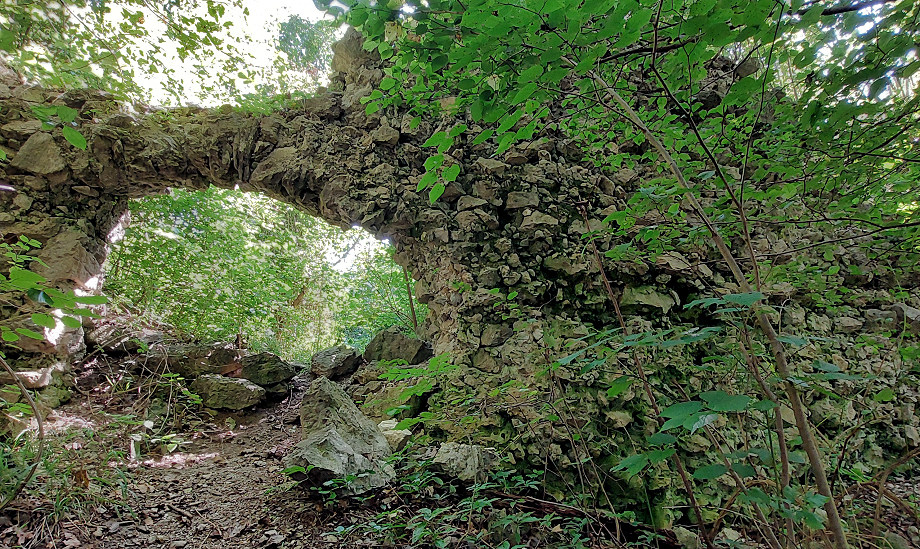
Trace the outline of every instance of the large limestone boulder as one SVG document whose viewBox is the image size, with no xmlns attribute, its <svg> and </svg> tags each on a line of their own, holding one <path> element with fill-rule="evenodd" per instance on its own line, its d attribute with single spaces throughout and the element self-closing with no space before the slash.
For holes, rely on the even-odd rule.
<svg viewBox="0 0 920 549">
<path fill-rule="evenodd" d="M 213 374 L 206 374 L 197 378 L 190 386 L 190 390 L 201 396 L 203 403 L 206 407 L 218 409 L 239 410 L 255 405 L 262 401 L 267 393 L 265 389 L 245 379 L 231 378 Z"/>
<path fill-rule="evenodd" d="M 423 363 L 432 357 L 432 352 L 425 342 L 405 336 L 398 327 L 393 326 L 382 331 L 376 335 L 368 345 L 365 351 L 364 356 L 367 361 L 381 361 L 402 360 L 411 365 Z"/>
<path fill-rule="evenodd" d="M 341 379 L 354 373 L 360 365 L 361 359 L 359 355 L 352 349 L 344 345 L 340 345 L 316 353 L 311 360 L 311 370 L 315 375 L 324 377 L 335 380 Z"/>
<path fill-rule="evenodd" d="M 261 386 L 272 386 L 292 379 L 297 373 L 293 365 L 288 363 L 279 357 L 271 353 L 265 352 L 254 355 L 246 356 L 241 359 L 241 377 Z"/>
<path fill-rule="evenodd" d="M 362 414 L 340 386 L 326 378 L 320 377 L 315 380 L 304 395 L 300 412 L 303 440 L 294 446 L 286 461 L 289 467 L 298 466 L 304 468 L 307 479 L 315 484 L 321 484 L 331 479 L 352 478 L 342 489 L 345 493 L 357 494 L 383 486 L 395 476 L 394 470 L 384 461 L 392 452 L 389 443 L 376 424 Z"/>
<path fill-rule="evenodd" d="M 162 367 L 166 368 L 170 373 L 175 373 L 185 378 L 191 379 L 206 374 L 217 374 L 236 369 L 238 356 L 238 351 L 225 342 L 212 345 L 198 344 L 173 345 L 155 349 L 151 352 L 151 358 Z"/>
</svg>

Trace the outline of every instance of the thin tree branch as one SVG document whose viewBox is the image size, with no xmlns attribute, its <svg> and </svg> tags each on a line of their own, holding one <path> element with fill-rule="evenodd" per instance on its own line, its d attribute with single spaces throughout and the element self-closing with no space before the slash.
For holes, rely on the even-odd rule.
<svg viewBox="0 0 920 549">
<path fill-rule="evenodd" d="M 4 359 L 1 355 L 0 357 L 0 363 L 8 373 L 12 376 L 24 397 L 32 410 L 37 422 L 38 430 L 38 450 L 28 474 L 20 483 L 6 501 L 0 504 L 0 512 L 14 501 L 22 491 L 33 476 L 42 458 L 44 449 L 44 423 L 36 404 L 20 379 Z"/>
</svg>

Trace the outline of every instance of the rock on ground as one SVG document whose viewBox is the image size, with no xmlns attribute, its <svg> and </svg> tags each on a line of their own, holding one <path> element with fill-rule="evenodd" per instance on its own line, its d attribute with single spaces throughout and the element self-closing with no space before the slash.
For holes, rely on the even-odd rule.
<svg viewBox="0 0 920 549">
<path fill-rule="evenodd" d="M 380 361 L 403 360 L 411 365 L 423 363 L 432 356 L 432 352 L 423 341 L 405 336 L 398 327 L 390 327 L 377 334 L 368 345 L 363 356 L 368 362 L 376 360 Z"/>
<path fill-rule="evenodd" d="M 265 352 L 244 357 L 240 361 L 242 365 L 241 372 L 241 377 L 261 386 L 268 386 L 277 384 L 292 379 L 297 373 L 294 367 L 279 357 L 271 353 Z"/>
<path fill-rule="evenodd" d="M 263 400 L 266 394 L 265 389 L 245 379 L 229 378 L 214 374 L 206 374 L 197 378 L 190 386 L 190 390 L 201 396 L 204 405 L 210 408 L 234 410 L 240 410 L 257 404 Z"/>
<path fill-rule="evenodd" d="M 206 374 L 219 374 L 229 365 L 237 361 L 238 351 L 225 342 L 212 345 L 198 344 L 188 344 L 167 346 L 161 349 L 157 349 L 151 353 L 152 360 L 166 366 L 171 373 L 175 373 L 189 379 Z"/>
<path fill-rule="evenodd" d="M 412 435 L 411 431 L 407 429 L 396 429 L 399 422 L 397 419 L 389 419 L 380 422 L 377 427 L 387 440 L 391 448 L 395 451 L 401 450 L 406 446 Z"/>
<path fill-rule="evenodd" d="M 443 473 L 463 481 L 484 481 L 495 460 L 493 454 L 483 446 L 449 442 L 445 442 L 440 447 L 432 463 L 433 467 Z"/>
<path fill-rule="evenodd" d="M 396 475 L 394 471 L 384 460 L 392 453 L 389 442 L 374 423 L 360 412 L 355 404 L 340 386 L 326 378 L 320 377 L 315 380 L 304 395 L 300 412 L 303 440 L 295 446 L 287 458 L 287 465 L 303 467 L 308 478 L 318 485 L 332 479 L 350 477 L 354 479 L 343 486 L 343 493 L 356 494 L 383 486 Z"/>
<path fill-rule="evenodd" d="M 360 357 L 354 350 L 344 345 L 334 347 L 317 352 L 311 359 L 311 370 L 315 375 L 337 380 L 352 374 L 357 370 L 360 364 Z"/>
</svg>

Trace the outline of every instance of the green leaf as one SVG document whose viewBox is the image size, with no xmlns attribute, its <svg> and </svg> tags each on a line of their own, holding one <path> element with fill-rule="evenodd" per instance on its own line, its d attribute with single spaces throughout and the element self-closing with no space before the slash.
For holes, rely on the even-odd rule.
<svg viewBox="0 0 920 549">
<path fill-rule="evenodd" d="M 802 522 L 812 529 L 817 530 L 823 529 L 824 525 L 823 519 L 818 515 L 812 512 L 799 510 L 795 512 L 795 519 Z"/>
<path fill-rule="evenodd" d="M 781 342 L 797 346 L 803 346 L 807 344 L 807 340 L 803 338 L 795 336 L 784 335 L 776 338 Z"/>
<path fill-rule="evenodd" d="M 44 335 L 29 329 L 23 328 L 15 328 L 17 333 L 28 338 L 34 339 L 39 341 L 44 340 Z"/>
<path fill-rule="evenodd" d="M 101 295 L 90 295 L 88 296 L 76 296 L 73 300 L 77 303 L 89 305 L 100 305 L 108 303 L 108 297 Z"/>
<path fill-rule="evenodd" d="M 63 105 L 56 108 L 57 114 L 61 121 L 65 123 L 70 123 L 74 122 L 76 118 L 79 114 L 78 110 Z"/>
<path fill-rule="evenodd" d="M 895 395 L 894 391 L 890 388 L 886 388 L 873 395 L 872 399 L 876 402 L 882 403 L 883 402 L 889 402 L 895 399 Z"/>
<path fill-rule="evenodd" d="M 86 150 L 87 146 L 87 141 L 81 133 L 75 129 L 69 126 L 62 126 L 62 133 L 66 140 L 75 147 L 82 150 Z"/>
<path fill-rule="evenodd" d="M 427 172 L 421 177 L 417 187 L 417 191 L 420 192 L 425 189 L 433 185 L 437 181 L 438 177 L 437 172 L 432 170 Z"/>
<path fill-rule="evenodd" d="M 57 325 L 55 320 L 52 316 L 44 314 L 38 313 L 33 313 L 31 316 L 31 320 L 37 325 L 50 329 L 54 329 Z"/>
<path fill-rule="evenodd" d="M 31 110 L 35 117 L 44 122 L 46 122 L 53 116 L 57 114 L 57 108 L 53 106 L 31 105 Z"/>
<path fill-rule="evenodd" d="M 752 399 L 744 395 L 730 395 L 723 391 L 708 391 L 699 395 L 707 402 L 708 406 L 711 410 L 722 412 L 740 412 L 745 410 Z"/>
<path fill-rule="evenodd" d="M 636 454 L 628 457 L 623 460 L 617 465 L 610 470 L 613 471 L 618 471 L 625 470 L 631 477 L 642 471 L 647 466 L 649 461 L 647 456 L 643 454 Z"/>
<path fill-rule="evenodd" d="M 776 403 L 768 399 L 760 400 L 754 402 L 751 406 L 751 408 L 758 411 L 765 412 L 769 411 L 777 407 Z"/>
<path fill-rule="evenodd" d="M 647 457 L 650 464 L 656 464 L 661 462 L 673 456 L 677 451 L 673 448 L 663 448 L 665 449 L 653 450 L 650 451 L 645 454 Z"/>
<path fill-rule="evenodd" d="M 752 305 L 766 296 L 759 292 L 748 292 L 750 293 L 732 294 L 724 295 L 723 299 L 727 302 L 739 304 L 749 308 Z"/>
<path fill-rule="evenodd" d="M 494 133 L 494 129 L 484 129 L 472 142 L 473 145 L 477 145 L 482 143 L 491 138 Z"/>
<path fill-rule="evenodd" d="M 663 432 L 659 432 L 652 435 L 648 438 L 648 443 L 654 446 L 674 444 L 678 439 L 674 436 Z"/>
<path fill-rule="evenodd" d="M 443 194 L 446 188 L 444 184 L 439 182 L 433 186 L 429 192 L 429 199 L 432 204 Z"/>
<path fill-rule="evenodd" d="M 732 463 L 732 470 L 736 473 L 743 478 L 749 478 L 756 477 L 757 475 L 756 469 L 752 466 L 748 464 L 740 463 Z"/>
<path fill-rule="evenodd" d="M 443 143 L 447 139 L 449 139 L 445 131 L 438 131 L 430 137 L 423 143 L 423 147 L 432 147 L 437 146 Z"/>
<path fill-rule="evenodd" d="M 497 133 L 501 134 L 507 131 L 512 127 L 520 120 L 524 113 L 524 109 L 517 109 L 512 113 L 506 114 L 498 128 Z"/>
<path fill-rule="evenodd" d="M 424 167 L 426 171 L 430 172 L 440 167 L 443 163 L 444 159 L 444 155 L 439 153 L 428 157 L 424 163 Z"/>
<path fill-rule="evenodd" d="M 38 289 L 32 288 L 27 290 L 27 294 L 29 298 L 39 303 L 45 304 L 51 306 L 55 306 L 55 300 L 47 293 Z"/>
<path fill-rule="evenodd" d="M 396 79 L 389 77 L 385 77 L 380 81 L 379 88 L 382 90 L 389 90 L 393 88 L 397 83 Z"/>
<path fill-rule="evenodd" d="M 661 411 L 661 416 L 666 418 L 685 419 L 703 409 L 703 404 L 698 401 L 689 401 L 671 405 Z"/>
<path fill-rule="evenodd" d="M 716 465 L 711 465 L 702 467 L 693 472 L 693 478 L 699 480 L 709 480 L 717 478 L 727 473 L 728 469 L 722 464 L 718 464 Z"/>
<path fill-rule="evenodd" d="M 608 398 L 615 398 L 627 390 L 632 384 L 634 379 L 626 376 L 622 376 L 611 382 L 610 387 L 607 389 L 606 394 Z"/>
<path fill-rule="evenodd" d="M 452 182 L 456 180 L 461 170 L 459 164 L 453 164 L 444 170 L 442 175 L 444 180 L 448 182 Z"/>
<path fill-rule="evenodd" d="M 520 88 L 511 100 L 510 103 L 516 105 L 522 103 L 530 98 L 535 93 L 538 88 L 538 83 L 530 83 Z"/>
<path fill-rule="evenodd" d="M 69 328 L 78 328 L 82 326 L 82 322 L 77 318 L 70 316 L 64 315 L 60 319 L 65 326 Z"/>
<path fill-rule="evenodd" d="M 16 267 L 11 267 L 9 275 L 8 283 L 16 289 L 25 290 L 35 289 L 37 285 L 46 281 L 44 277 L 34 272 Z"/>
</svg>

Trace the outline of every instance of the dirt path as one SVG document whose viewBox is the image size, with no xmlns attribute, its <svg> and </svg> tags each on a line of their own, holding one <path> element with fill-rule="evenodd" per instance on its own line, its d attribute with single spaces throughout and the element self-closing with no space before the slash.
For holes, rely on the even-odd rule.
<svg viewBox="0 0 920 549">
<path fill-rule="evenodd" d="M 245 413 L 222 414 L 186 433 L 172 433 L 181 444 L 174 452 L 130 457 L 130 434 L 140 428 L 119 427 L 112 417 L 129 417 L 112 413 L 113 403 L 103 395 L 77 394 L 72 401 L 48 415 L 49 450 L 60 469 L 47 471 L 32 482 L 28 491 L 0 517 L 0 547 L 75 549 L 163 548 L 214 549 L 232 548 L 301 549 L 364 546 L 360 543 L 345 543 L 327 533 L 335 528 L 333 516 L 341 518 L 344 502 L 328 505 L 315 495 L 298 488 L 283 472 L 282 458 L 299 437 L 298 411 L 303 382 L 286 399 Z M 47 487 L 62 483 L 60 492 Z M 129 456 L 126 460 L 110 459 L 114 456 Z"/>
<path fill-rule="evenodd" d="M 282 420 L 283 412 L 290 407 L 285 402 L 251 415 L 239 417 L 240 423 L 233 429 L 195 440 L 180 452 L 141 462 L 135 467 L 128 488 L 129 497 L 126 502 L 136 516 L 112 517 L 93 531 L 99 548 L 144 547 L 215 549 L 226 547 L 278 547 L 294 534 L 302 539 L 296 525 L 287 524 L 277 512 L 279 500 L 286 496 L 284 489 L 289 479 L 279 472 L 283 467 L 280 460 L 297 436 L 297 427 Z M 288 542 L 284 547 L 295 547 Z"/>
</svg>

